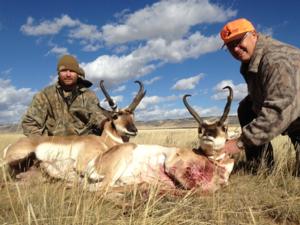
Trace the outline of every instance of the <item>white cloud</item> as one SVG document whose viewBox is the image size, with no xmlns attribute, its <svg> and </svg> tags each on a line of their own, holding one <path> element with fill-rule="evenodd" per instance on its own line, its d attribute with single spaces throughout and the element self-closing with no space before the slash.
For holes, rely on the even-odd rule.
<svg viewBox="0 0 300 225">
<path fill-rule="evenodd" d="M 125 90 L 126 89 L 126 85 L 122 85 L 118 87 L 113 90 L 113 92 L 121 92 Z"/>
<path fill-rule="evenodd" d="M 190 27 L 197 24 L 208 23 L 222 22 L 235 15 L 236 15 L 236 11 L 229 9 L 224 9 L 216 4 L 212 4 L 207 0 L 165 0 L 153 4 L 126 16 L 124 22 L 120 24 L 108 24 L 103 26 L 103 35 L 106 42 L 110 44 L 117 44 L 137 40 L 144 40 L 162 38 L 168 40 L 173 40 L 181 38 L 189 31 Z"/>
<path fill-rule="evenodd" d="M 222 80 L 222 81 L 215 85 L 215 87 L 213 89 L 216 91 L 223 91 L 223 88 L 226 86 L 231 86 L 233 89 L 234 85 L 232 80 Z"/>
<path fill-rule="evenodd" d="M 184 60 L 188 58 L 196 58 L 204 54 L 218 50 L 222 44 L 221 39 L 220 41 L 219 35 L 211 36 L 206 37 L 199 33 L 200 32 L 196 32 L 184 38 L 171 41 L 166 40 L 161 38 L 155 39 L 148 41 L 146 45 L 135 50 L 132 54 L 133 56 L 143 58 L 148 61 L 155 60 L 160 60 L 163 62 L 179 62 Z"/>
<path fill-rule="evenodd" d="M 148 109 L 158 104 L 158 103 L 162 103 L 176 101 L 179 97 L 180 96 L 172 95 L 170 96 L 163 96 L 165 97 L 159 96 L 145 96 L 140 103 L 138 107 L 138 108 L 142 110 L 147 108 Z"/>
<path fill-rule="evenodd" d="M 34 22 L 34 18 L 30 17 L 27 18 L 27 20 L 26 24 L 22 25 L 20 30 L 25 34 L 27 35 L 34 36 L 47 35 L 51 35 L 56 34 L 60 32 L 62 28 L 67 27 L 73 27 L 81 23 L 77 20 L 75 20 L 71 19 L 68 15 L 62 15 L 61 18 L 54 18 L 53 21 L 47 20 L 43 21 L 39 24 L 35 25 Z"/>
<path fill-rule="evenodd" d="M 263 33 L 265 35 L 272 36 L 274 31 L 273 32 L 273 28 L 271 27 L 266 27 L 260 24 L 258 24 L 256 29 L 261 33 Z"/>
<path fill-rule="evenodd" d="M 115 49 L 116 54 L 126 51 L 123 55 L 102 55 L 89 62 L 82 63 L 81 66 L 85 69 L 88 79 L 94 82 L 104 78 L 109 83 L 119 84 L 130 79 L 136 79 L 148 74 L 166 63 L 178 63 L 190 58 L 197 58 L 202 55 L 208 53 L 218 50 L 222 43 L 218 34 L 215 35 L 205 36 L 198 31 L 192 33 L 191 28 L 196 25 L 222 22 L 235 15 L 236 11 L 229 9 L 225 9 L 218 5 L 210 3 L 208 0 L 167 0 L 160 1 L 130 14 L 125 11 L 121 12 L 121 17 L 126 22 L 104 25 L 102 28 L 73 19 L 66 14 L 52 20 L 46 20 L 36 23 L 32 17 L 28 18 L 26 24 L 22 25 L 21 30 L 25 35 L 57 35 L 64 27 L 68 35 L 68 43 L 75 44 L 75 40 L 79 41 L 83 51 L 91 52 L 100 49 L 105 44 L 116 44 L 125 43 L 118 48 L 117 46 L 111 50 Z M 68 50 L 51 45 L 52 49 L 48 52 L 61 53 Z M 145 42 L 125 46 L 126 43 L 135 40 L 141 40 Z M 129 46 L 133 50 L 129 53 Z"/>
<path fill-rule="evenodd" d="M 50 81 L 49 81 L 48 85 L 52 85 L 58 81 L 58 74 L 52 74 L 54 75 L 50 75 L 49 78 Z"/>
<path fill-rule="evenodd" d="M 87 63 L 81 63 L 82 68 L 86 71 L 87 78 L 93 81 L 101 80 L 101 79 L 105 80 L 108 86 L 112 84 L 112 83 L 117 84 L 121 83 L 128 80 L 132 78 L 137 78 L 150 72 L 154 69 L 154 65 L 146 65 L 145 60 L 137 57 L 133 57 L 132 54 L 127 55 L 119 57 L 115 55 L 110 56 L 108 55 L 104 55 L 99 57 L 95 60 L 91 62 Z"/>
<path fill-rule="evenodd" d="M 174 45 L 169 47 L 178 49 L 178 45 L 183 45 L 179 40 L 187 36 L 193 26 L 200 24 L 208 24 L 222 22 L 237 14 L 235 10 L 230 9 L 226 9 L 216 4 L 212 4 L 207 0 L 167 0 L 160 1 L 130 14 L 128 10 L 123 10 L 119 16 L 121 23 L 111 24 L 106 24 L 101 27 L 91 24 L 84 23 L 77 19 L 73 19 L 68 15 L 62 15 L 51 20 L 43 20 L 36 22 L 33 17 L 28 17 L 26 23 L 21 26 L 20 30 L 26 35 L 36 36 L 55 35 L 59 34 L 63 29 L 67 29 L 69 44 L 74 40 L 79 40 L 83 51 L 96 51 L 102 47 L 103 43 L 110 44 L 120 44 L 138 40 L 144 40 L 148 41 L 153 40 L 165 40 L 167 46 L 170 42 Z M 175 61 L 181 61 L 176 52 L 170 51 L 168 57 L 175 58 Z M 192 53 L 191 49 L 184 51 Z M 183 49 L 188 46 L 182 46 Z M 174 55 L 171 57 L 171 52 Z M 194 57 L 192 56 L 184 56 L 187 57 Z"/>
<path fill-rule="evenodd" d="M 88 52 L 94 52 L 98 50 L 102 47 L 102 45 L 95 43 L 91 44 L 84 45 L 84 47 L 82 49 L 83 51 Z"/>
<path fill-rule="evenodd" d="M 170 62 L 179 62 L 189 58 L 196 58 L 203 54 L 217 50 L 221 44 L 220 38 L 217 36 L 205 37 L 197 32 L 185 39 L 168 42 L 162 39 L 149 41 L 146 45 L 135 50 L 129 54 L 121 56 L 113 55 L 103 55 L 91 62 L 86 63 L 82 63 L 82 65 L 89 77 L 89 79 L 94 81 L 104 79 L 111 83 L 120 83 L 130 79 L 136 79 L 149 73 L 165 63 Z"/>
<path fill-rule="evenodd" d="M 241 100 L 248 94 L 247 87 L 246 83 L 243 83 L 235 85 L 232 80 L 224 80 L 220 82 L 213 88 L 215 92 L 218 92 L 212 96 L 212 99 L 217 100 L 222 100 L 227 98 L 228 94 L 228 90 L 223 90 L 223 87 L 228 86 L 232 87 L 233 91 L 233 98 L 235 101 L 239 101 Z"/>
<path fill-rule="evenodd" d="M 3 123 L 18 122 L 23 115 L 27 108 L 29 103 L 30 103 L 35 92 L 33 91 L 29 88 L 22 88 L 18 89 L 14 86 L 12 85 L 10 80 L 0 79 L 0 87 L 2 91 L 0 93 L 0 123 Z"/>
<path fill-rule="evenodd" d="M 93 41 L 101 40 L 102 38 L 102 32 L 94 25 L 84 24 L 80 22 L 78 22 L 78 26 L 70 31 L 69 36 L 70 38 L 87 40 L 94 42 Z"/>
<path fill-rule="evenodd" d="M 178 81 L 173 85 L 172 89 L 179 90 L 191 90 L 195 88 L 198 83 L 199 83 L 200 79 L 202 79 L 204 75 L 202 74 L 198 74 L 198 75 L 183 79 L 182 79 Z"/>
<path fill-rule="evenodd" d="M 103 46 L 99 43 L 102 42 L 102 32 L 95 25 L 91 25 L 83 23 L 78 20 L 73 19 L 67 15 L 63 15 L 59 18 L 55 18 L 52 20 L 46 20 L 39 23 L 35 23 L 34 18 L 28 16 L 26 24 L 22 25 L 20 29 L 25 35 L 36 36 L 56 35 L 64 28 L 68 28 L 68 38 L 69 36 L 68 42 L 73 43 L 75 39 L 81 41 L 78 43 L 84 46 L 82 50 L 90 52 L 95 51 Z"/>
<path fill-rule="evenodd" d="M 110 96 L 116 105 L 117 105 L 123 101 L 124 97 L 120 95 L 116 96 Z M 106 99 L 104 98 L 100 101 L 100 105 L 105 108 L 111 110 L 111 109 Z"/>
<path fill-rule="evenodd" d="M 67 54 L 69 54 L 68 49 L 64 47 L 61 47 L 55 46 L 51 49 L 50 49 L 46 55 L 53 54 L 58 55 L 56 56 L 61 56 Z"/>
<path fill-rule="evenodd" d="M 124 53 L 129 50 L 129 47 L 126 45 L 120 45 L 116 46 L 113 50 L 113 53 L 114 51 L 117 55 L 118 54 Z"/>
<path fill-rule="evenodd" d="M 0 72 L 0 74 L 2 77 L 6 77 L 10 76 L 11 72 L 12 72 L 12 68 L 8 68 L 10 69 L 7 69 L 3 71 Z"/>
<path fill-rule="evenodd" d="M 95 25 L 83 23 L 77 19 L 73 19 L 68 15 L 63 15 L 52 20 L 47 20 L 36 22 L 33 17 L 28 17 L 26 23 L 22 25 L 20 29 L 24 34 L 33 36 L 50 35 L 56 35 L 64 28 L 68 28 L 68 36 L 73 39 L 85 40 L 91 42 L 104 41 L 109 44 L 117 44 L 124 43 L 136 40 L 145 40 L 161 38 L 167 40 L 174 40 L 179 39 L 186 35 L 192 26 L 199 24 L 205 24 L 222 22 L 237 14 L 235 10 L 225 9 L 218 5 L 210 3 L 208 0 L 167 0 L 160 1 L 130 14 L 127 9 L 119 13 L 119 19 L 122 23 L 110 24 L 106 24 L 100 28 Z"/>
<path fill-rule="evenodd" d="M 146 85 L 149 85 L 161 79 L 161 77 L 157 76 L 155 77 L 151 78 L 153 79 L 147 80 L 146 79 L 143 83 Z"/>
</svg>

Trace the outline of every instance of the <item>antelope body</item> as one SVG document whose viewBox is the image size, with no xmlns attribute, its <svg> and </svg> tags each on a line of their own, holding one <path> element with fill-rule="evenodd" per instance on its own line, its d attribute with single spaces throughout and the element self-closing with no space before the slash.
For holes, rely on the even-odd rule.
<svg viewBox="0 0 300 225">
<path fill-rule="evenodd" d="M 220 187 L 227 184 L 229 176 L 233 168 L 234 161 L 228 158 L 224 158 L 217 160 L 212 160 L 201 154 L 196 150 L 185 148 L 167 147 L 156 145 L 139 145 L 129 143 L 115 146 L 107 152 L 99 156 L 91 162 L 89 169 L 87 172 L 94 183 L 88 185 L 88 190 L 93 191 L 100 190 L 108 186 L 119 186 L 130 185 L 140 183 L 147 183 L 151 184 L 158 183 L 164 187 L 171 188 L 181 188 L 186 189 L 199 188 L 204 191 L 215 191 Z"/>
</svg>

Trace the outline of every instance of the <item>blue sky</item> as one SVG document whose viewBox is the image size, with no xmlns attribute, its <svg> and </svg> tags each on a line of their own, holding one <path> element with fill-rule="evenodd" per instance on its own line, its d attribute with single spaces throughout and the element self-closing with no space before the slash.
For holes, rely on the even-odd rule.
<svg viewBox="0 0 300 225">
<path fill-rule="evenodd" d="M 138 86 L 132 82 L 137 79 L 144 82 L 147 94 L 136 111 L 137 120 L 172 119 L 190 117 L 183 105 L 181 97 L 185 94 L 193 94 L 189 101 L 202 116 L 215 116 L 221 114 L 226 100 L 226 92 L 221 92 L 222 87 L 229 84 L 234 88 L 234 101 L 230 114 L 236 114 L 237 103 L 247 94 L 246 86 L 239 72 L 239 62 L 234 60 L 226 51 L 220 49 L 222 43 L 218 33 L 226 22 L 233 19 L 244 17 L 252 21 L 258 31 L 300 48 L 300 1 L 290 0 L 283 1 L 259 0 L 248 1 L 236 0 L 225 1 L 217 0 L 210 1 L 202 0 L 177 0 L 155 1 L 146 0 L 60 1 L 18 1 L 14 0 L 6 1 L 0 0 L 0 84 L 1 88 L 0 99 L 0 123 L 19 122 L 34 94 L 57 79 L 56 66 L 58 58 L 63 54 L 75 55 L 86 72 L 86 77 L 94 83 L 92 89 L 96 91 L 101 102 L 104 98 L 97 88 L 99 80 L 104 79 L 109 90 L 121 109 L 130 103 Z"/>
</svg>

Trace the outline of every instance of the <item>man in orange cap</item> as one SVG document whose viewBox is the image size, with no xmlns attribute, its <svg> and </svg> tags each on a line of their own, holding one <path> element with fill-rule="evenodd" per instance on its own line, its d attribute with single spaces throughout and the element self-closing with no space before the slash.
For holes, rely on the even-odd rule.
<svg viewBox="0 0 300 225">
<path fill-rule="evenodd" d="M 260 165 L 264 161 L 270 169 L 273 165 L 273 149 L 270 141 L 275 137 L 281 134 L 285 134 L 289 136 L 295 147 L 296 153 L 296 162 L 295 173 L 300 175 L 300 88 L 300 49 L 281 42 L 257 32 L 251 22 L 244 18 L 240 18 L 226 24 L 221 31 L 220 35 L 225 45 L 233 57 L 241 62 L 241 66 L 240 71 L 247 84 L 248 90 L 248 95 L 240 102 L 238 110 L 238 116 L 242 129 L 242 133 L 239 139 L 228 142 L 225 148 L 244 148 L 247 160 L 255 172 Z"/>
</svg>

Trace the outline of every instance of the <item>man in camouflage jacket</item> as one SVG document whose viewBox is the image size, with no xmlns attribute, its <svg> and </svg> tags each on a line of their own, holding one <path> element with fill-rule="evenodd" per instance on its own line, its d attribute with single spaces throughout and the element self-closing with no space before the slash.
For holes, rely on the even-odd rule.
<svg viewBox="0 0 300 225">
<path fill-rule="evenodd" d="M 230 142 L 225 146 L 229 148 L 236 147 L 245 148 L 247 160 L 251 162 L 253 166 L 257 166 L 265 159 L 268 166 L 272 168 L 273 162 L 273 149 L 270 141 L 275 137 L 281 134 L 287 134 L 290 138 L 295 147 L 296 153 L 296 173 L 300 175 L 300 150 L 299 146 L 300 140 L 300 49 L 286 44 L 273 39 L 256 32 L 252 24 L 247 20 L 242 18 L 232 21 L 225 25 L 220 34 L 224 42 L 233 57 L 241 62 L 241 72 L 247 84 L 248 90 L 248 96 L 240 102 L 238 110 L 238 115 L 242 130 L 241 136 L 238 140 Z"/>
<path fill-rule="evenodd" d="M 36 94 L 24 117 L 22 122 L 23 132 L 26 136 L 33 135 L 65 136 L 70 135 L 98 134 L 101 121 L 105 118 L 98 106 L 99 102 L 95 93 L 88 89 L 92 84 L 90 81 L 86 80 L 84 72 L 80 67 L 76 59 L 72 56 L 68 55 L 64 55 L 59 59 L 57 67 L 58 75 L 58 81 L 53 85 L 47 87 L 40 92 Z"/>
</svg>

